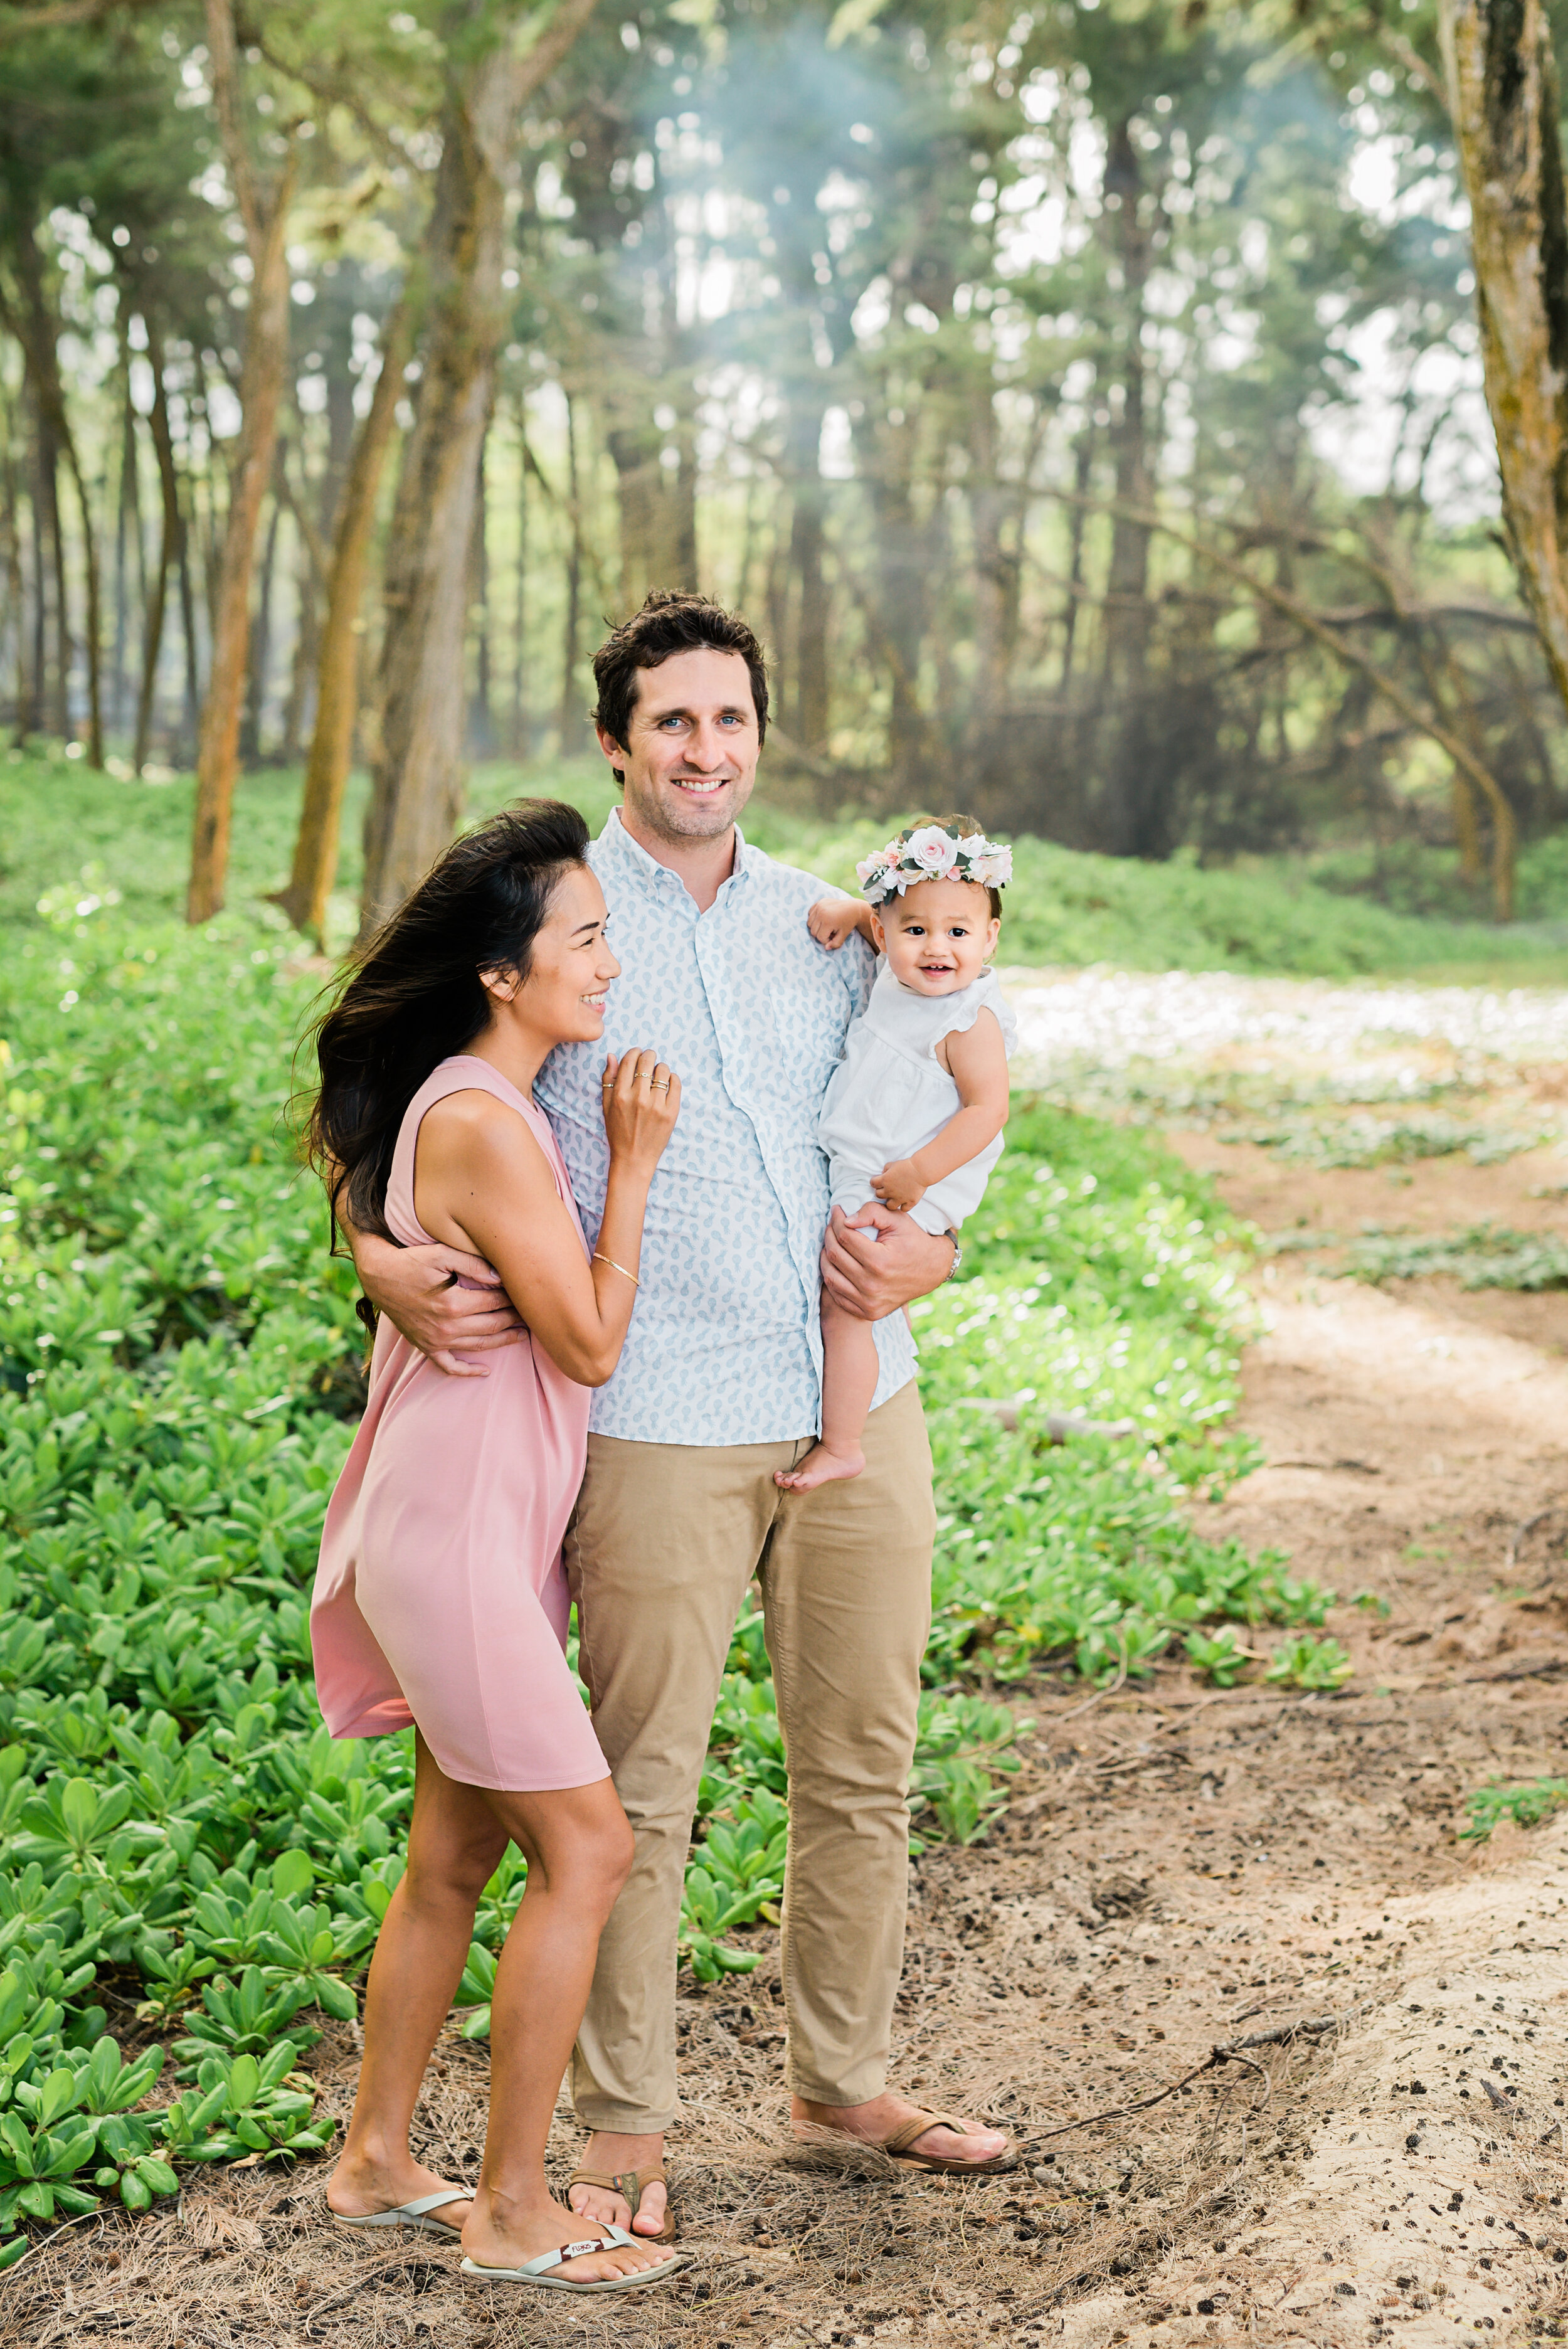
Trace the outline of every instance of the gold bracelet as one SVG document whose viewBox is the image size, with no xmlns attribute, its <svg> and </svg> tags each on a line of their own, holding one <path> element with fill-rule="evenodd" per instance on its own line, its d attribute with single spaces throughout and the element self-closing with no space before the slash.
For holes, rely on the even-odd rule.
<svg viewBox="0 0 1568 2349">
<path fill-rule="evenodd" d="M 593 1260 L 603 1261 L 613 1268 L 633 1281 L 634 1287 L 640 1287 L 638 1277 L 599 1251 L 593 1251 Z"/>
</svg>

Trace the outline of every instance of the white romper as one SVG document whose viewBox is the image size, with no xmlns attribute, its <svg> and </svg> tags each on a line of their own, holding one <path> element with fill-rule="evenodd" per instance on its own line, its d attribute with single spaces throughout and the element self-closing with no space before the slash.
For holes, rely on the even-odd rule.
<svg viewBox="0 0 1568 2349">
<path fill-rule="evenodd" d="M 890 1160 L 912 1156 L 933 1140 L 963 1106 L 956 1083 L 934 1054 L 943 1038 L 970 1029 L 983 1008 L 995 1013 L 1009 1057 L 1017 1043 L 1017 1022 L 991 968 L 959 992 L 935 997 L 921 995 L 899 983 L 883 958 L 865 1010 L 849 1027 L 843 1056 L 830 1079 L 819 1120 L 818 1141 L 830 1158 L 831 1202 L 851 1215 L 874 1198 L 870 1182 Z M 978 1206 L 1005 1143 L 999 1133 L 982 1152 L 928 1189 L 912 1211 L 913 1220 L 933 1235 L 957 1228 Z"/>
</svg>

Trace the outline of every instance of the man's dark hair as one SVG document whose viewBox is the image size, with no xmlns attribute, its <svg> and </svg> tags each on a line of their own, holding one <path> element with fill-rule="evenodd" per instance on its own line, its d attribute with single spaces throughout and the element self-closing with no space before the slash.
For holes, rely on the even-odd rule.
<svg viewBox="0 0 1568 2349">
<path fill-rule="evenodd" d="M 767 669 L 762 647 L 748 622 L 705 595 L 682 590 L 653 590 L 637 613 L 616 627 L 594 655 L 593 663 L 598 693 L 594 723 L 624 748 L 637 693 L 636 672 L 655 667 L 674 655 L 700 648 L 739 654 L 748 664 L 760 742 L 765 740 L 769 709 Z"/>
</svg>

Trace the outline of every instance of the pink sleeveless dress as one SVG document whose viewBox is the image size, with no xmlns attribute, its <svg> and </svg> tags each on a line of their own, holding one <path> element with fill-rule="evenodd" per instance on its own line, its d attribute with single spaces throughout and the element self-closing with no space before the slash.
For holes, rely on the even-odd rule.
<svg viewBox="0 0 1568 2349">
<path fill-rule="evenodd" d="M 367 1737 L 418 1725 L 444 1773 L 456 1782 L 496 1790 L 548 1791 L 594 1783 L 610 1775 L 564 1657 L 569 1600 L 561 1558 L 562 1538 L 583 1475 L 590 1395 L 531 1340 L 486 1356 L 486 1379 L 453 1379 L 431 1364 L 382 1318 L 373 1350 L 367 1408 L 327 1509 L 310 1621 L 319 1702 L 333 1737 Z M 581 1237 L 566 1169 L 544 1114 L 484 1061 L 461 1054 L 443 1061 L 411 1102 L 398 1134 L 385 1206 L 388 1228 L 405 1245 L 428 1243 L 414 1210 L 415 1154 L 420 1122 L 436 1102 L 460 1091 L 485 1091 L 526 1118 Z"/>
</svg>

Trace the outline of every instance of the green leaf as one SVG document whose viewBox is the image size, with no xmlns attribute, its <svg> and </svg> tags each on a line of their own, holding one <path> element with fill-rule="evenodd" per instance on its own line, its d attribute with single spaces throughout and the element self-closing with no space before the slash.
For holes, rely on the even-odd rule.
<svg viewBox="0 0 1568 2349">
<path fill-rule="evenodd" d="M 254 2056 L 247 2053 L 236 2055 L 231 2067 L 228 2086 L 229 2097 L 233 2109 L 243 2110 L 254 2102 L 261 2083 L 261 2066 Z"/>
</svg>

